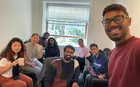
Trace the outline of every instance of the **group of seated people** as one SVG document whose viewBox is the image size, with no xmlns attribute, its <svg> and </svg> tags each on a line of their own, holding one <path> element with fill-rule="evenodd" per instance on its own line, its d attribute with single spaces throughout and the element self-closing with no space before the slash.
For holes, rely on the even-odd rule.
<svg viewBox="0 0 140 87">
<path fill-rule="evenodd" d="M 17 87 L 33 87 L 33 83 L 32 79 L 28 76 L 22 73 L 21 72 L 21 71 L 25 71 L 29 72 L 34 73 L 36 78 L 38 82 L 41 81 L 42 83 L 41 87 L 81 87 L 79 86 L 83 87 L 80 82 L 79 75 L 80 77 L 80 73 L 83 73 L 83 79 L 84 87 L 90 87 L 92 83 L 93 79 L 108 79 L 107 69 L 108 59 L 108 53 L 106 56 L 103 51 L 99 50 L 97 45 L 93 43 L 93 44 L 90 45 L 90 52 L 88 49 L 84 44 L 83 39 L 78 39 L 78 43 L 80 47 L 77 55 L 74 55 L 75 49 L 74 47 L 70 45 L 66 45 L 64 48 L 64 58 L 60 58 L 60 52 L 59 47 L 56 40 L 52 37 L 48 38 L 50 34 L 47 32 L 43 34 L 43 37 L 41 37 L 36 33 L 32 34 L 32 35 L 28 42 L 24 44 L 22 40 L 18 38 L 12 38 L 9 42 L 6 47 L 0 54 L 0 87 L 12 87 L 10 86 Z M 44 73 L 40 72 L 45 68 L 42 68 L 44 65 L 42 61 L 40 63 L 40 60 L 44 58 L 46 59 L 51 57 L 55 57 L 58 59 L 53 60 L 50 64 L 47 71 Z M 25 63 L 24 66 L 19 64 L 18 58 L 24 58 Z M 39 75 L 43 75 L 43 79 L 41 76 Z M 105 51 L 108 52 L 110 51 Z"/>
<path fill-rule="evenodd" d="M 84 43 L 83 39 L 79 39 L 78 42 L 78 43 L 80 47 L 78 53 L 79 51 L 79 55 L 76 59 L 78 60 L 80 67 L 80 69 L 83 74 L 82 79 L 80 77 L 80 87 L 91 87 L 93 83 L 93 80 L 100 79 L 100 80 L 104 80 L 108 79 L 108 57 L 110 51 L 112 51 L 108 48 L 106 48 L 102 51 L 103 50 L 99 50 L 98 45 L 94 43 L 90 44 L 90 52 L 88 49 L 84 44 Z"/>
</svg>

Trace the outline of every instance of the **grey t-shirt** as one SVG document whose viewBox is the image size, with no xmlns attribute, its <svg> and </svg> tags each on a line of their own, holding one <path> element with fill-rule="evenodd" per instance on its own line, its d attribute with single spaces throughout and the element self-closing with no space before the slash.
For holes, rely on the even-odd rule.
<svg viewBox="0 0 140 87">
<path fill-rule="evenodd" d="M 26 54 L 25 55 L 28 61 L 30 62 L 34 62 L 35 59 L 39 56 L 40 52 L 39 48 L 39 44 L 32 45 L 31 43 L 27 43 L 26 45 L 25 43 L 26 49 Z"/>
</svg>

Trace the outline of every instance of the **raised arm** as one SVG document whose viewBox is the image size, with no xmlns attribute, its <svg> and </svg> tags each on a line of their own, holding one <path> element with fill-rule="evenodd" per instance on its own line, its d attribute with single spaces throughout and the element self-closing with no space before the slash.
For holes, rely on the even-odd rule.
<svg viewBox="0 0 140 87">
<path fill-rule="evenodd" d="M 43 54 L 43 46 L 38 44 L 38 48 L 37 48 L 38 50 L 37 55 L 38 53 L 37 57 L 38 59 L 42 58 Z"/>
</svg>

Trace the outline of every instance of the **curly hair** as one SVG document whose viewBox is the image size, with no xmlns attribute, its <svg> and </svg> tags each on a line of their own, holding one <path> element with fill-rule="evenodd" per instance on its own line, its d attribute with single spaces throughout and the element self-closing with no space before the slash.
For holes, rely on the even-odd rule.
<svg viewBox="0 0 140 87">
<path fill-rule="evenodd" d="M 5 48 L 0 54 L 0 57 L 3 58 L 7 58 L 8 60 L 12 60 L 10 59 L 16 54 L 12 51 L 11 47 L 14 42 L 19 42 L 21 45 L 21 49 L 18 54 L 19 57 L 24 57 L 25 52 L 26 50 L 22 40 L 16 37 L 15 37 L 11 39 Z"/>
</svg>

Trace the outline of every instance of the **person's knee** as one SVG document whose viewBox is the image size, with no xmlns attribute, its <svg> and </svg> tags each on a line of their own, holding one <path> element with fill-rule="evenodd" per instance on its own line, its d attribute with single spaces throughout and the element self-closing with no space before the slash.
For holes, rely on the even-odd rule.
<svg viewBox="0 0 140 87">
<path fill-rule="evenodd" d="M 27 86 L 26 82 L 22 81 L 17 81 L 19 82 L 15 82 L 15 86 L 22 87 L 27 87 Z M 13 85 L 13 87 L 14 87 L 14 86 Z"/>
<path fill-rule="evenodd" d="M 86 77 L 85 82 L 85 83 L 89 82 L 88 83 L 92 80 L 92 78 L 89 73 Z"/>
<path fill-rule="evenodd" d="M 88 80 L 92 78 L 89 73 L 86 77 L 87 80 L 88 78 Z"/>
<path fill-rule="evenodd" d="M 85 84 L 85 86 L 83 87 L 89 87 L 91 84 L 92 78 L 89 73 L 86 77 Z"/>
<path fill-rule="evenodd" d="M 85 78 L 89 73 L 89 72 L 86 68 L 83 72 Z"/>
<path fill-rule="evenodd" d="M 28 85 L 33 85 L 33 81 L 32 78 L 28 78 L 26 82 Z"/>
<path fill-rule="evenodd" d="M 85 80 L 87 75 L 89 74 L 88 70 L 86 68 L 83 72 L 83 79 Z"/>
<path fill-rule="evenodd" d="M 35 73 L 37 79 L 39 79 L 40 75 L 41 69 L 38 68 Z"/>
</svg>

